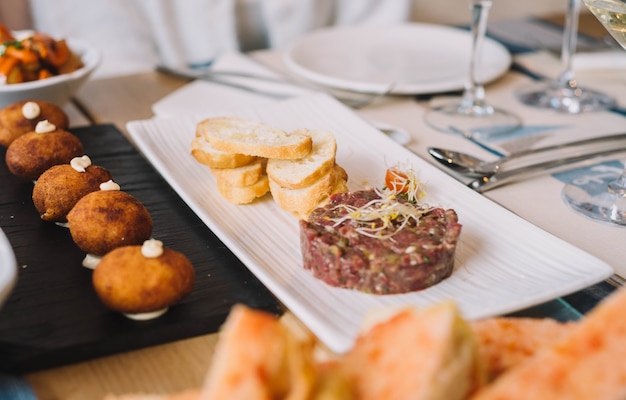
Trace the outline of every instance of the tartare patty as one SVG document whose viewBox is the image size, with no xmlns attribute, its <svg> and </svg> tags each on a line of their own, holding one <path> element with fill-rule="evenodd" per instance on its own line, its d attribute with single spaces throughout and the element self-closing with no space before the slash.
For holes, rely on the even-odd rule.
<svg viewBox="0 0 626 400">
<path fill-rule="evenodd" d="M 421 290 L 429 287 L 450 276 L 453 270 L 456 246 L 461 230 L 455 210 L 416 205 L 397 195 L 398 212 L 389 211 L 389 202 L 381 202 L 381 192 L 373 189 L 333 195 L 328 204 L 313 211 L 307 220 L 300 220 L 300 240 L 304 268 L 311 271 L 314 276 L 333 286 L 357 290 L 375 294 L 397 294 Z M 366 207 L 371 215 L 376 215 L 376 206 L 382 206 L 379 219 L 363 219 L 358 217 Z"/>
</svg>

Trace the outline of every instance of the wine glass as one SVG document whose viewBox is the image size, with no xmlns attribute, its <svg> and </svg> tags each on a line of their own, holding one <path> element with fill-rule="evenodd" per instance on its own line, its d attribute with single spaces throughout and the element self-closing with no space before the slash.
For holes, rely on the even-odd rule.
<svg viewBox="0 0 626 400">
<path fill-rule="evenodd" d="M 462 132 L 471 134 L 476 133 L 487 135 L 492 135 L 509 132 L 519 127 L 521 123 L 519 117 L 507 111 L 495 108 L 486 102 L 484 87 L 477 81 L 476 66 L 479 61 L 485 36 L 488 13 L 492 4 L 492 0 L 470 0 L 472 15 L 471 25 L 472 39 L 472 46 L 469 70 L 469 79 L 465 87 L 461 100 L 450 104 L 446 104 L 432 108 L 426 113 L 425 118 L 428 125 L 440 131 L 450 133 L 457 133 Z"/>
<path fill-rule="evenodd" d="M 626 226 L 626 166 L 620 172 L 610 173 L 610 171 L 605 172 L 609 181 L 605 189 L 598 192 L 592 191 L 586 191 L 573 183 L 569 183 L 563 188 L 562 196 L 567 204 L 575 210 L 591 218 L 617 225 Z M 622 0 L 584 0 L 585 4 L 623 48 L 626 49 L 626 3 Z"/>
<path fill-rule="evenodd" d="M 589 112 L 609 109 L 615 105 L 615 101 L 606 94 L 579 86 L 576 80 L 572 65 L 572 57 L 575 52 L 578 33 L 578 22 L 580 10 L 580 0 L 567 0 L 568 2 L 561 55 L 561 60 L 564 70 L 556 80 L 544 81 L 518 91 L 516 95 L 522 103 L 539 108 L 550 109 L 569 114 L 578 114 L 582 112 Z"/>
</svg>

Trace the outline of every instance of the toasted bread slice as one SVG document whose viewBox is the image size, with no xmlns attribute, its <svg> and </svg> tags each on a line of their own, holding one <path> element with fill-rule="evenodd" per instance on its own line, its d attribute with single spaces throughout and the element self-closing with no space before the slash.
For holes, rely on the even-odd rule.
<svg viewBox="0 0 626 400">
<path fill-rule="evenodd" d="M 197 124 L 197 131 L 203 136 L 216 148 L 225 152 L 251 155 L 265 158 L 294 159 L 305 157 L 312 149 L 312 140 L 310 136 L 299 133 L 290 134 L 280 129 L 252 121 L 233 117 L 216 117 L 203 120 Z"/>
<path fill-rule="evenodd" d="M 230 186 L 236 186 L 241 187 L 253 185 L 260 180 L 265 171 L 266 159 L 262 158 L 257 158 L 250 163 L 239 167 L 231 168 L 212 168 L 211 170 L 218 180 L 226 183 Z"/>
<path fill-rule="evenodd" d="M 270 179 L 269 183 L 270 187 L 270 191 L 274 199 L 279 206 L 286 211 L 301 219 L 306 219 L 312 210 L 327 203 L 332 194 L 347 190 L 346 184 L 347 178 L 347 172 L 340 166 L 336 163 L 331 170 L 311 185 L 302 188 L 292 189 L 282 187 L 277 183 Z"/>
<path fill-rule="evenodd" d="M 493 383 L 477 394 L 476 399 L 484 400 L 501 399 L 626 399 L 626 324 L 624 313 L 626 306 L 626 290 L 621 289 L 602 301 L 553 346 L 540 352 L 531 359 L 503 374 Z"/>
<path fill-rule="evenodd" d="M 112 395 L 112 394 L 104 396 L 104 400 L 201 400 L 200 396 L 201 392 L 200 389 L 190 389 L 174 394 L 139 394 L 141 393 L 118 395 Z"/>
<path fill-rule="evenodd" d="M 269 181 L 266 174 L 262 174 L 258 181 L 249 186 L 233 186 L 228 181 L 217 179 L 217 187 L 222 196 L 232 203 L 237 204 L 248 204 L 261 197 L 270 191 Z"/>
<path fill-rule="evenodd" d="M 209 372 L 204 385 L 201 397 L 207 399 L 269 399 L 274 398 L 274 391 L 282 393 L 286 391 L 285 383 L 280 377 L 284 371 L 283 358 L 287 345 L 284 328 L 277 322 L 275 317 L 267 313 L 254 311 L 242 305 L 235 305 L 220 331 L 220 337 L 217 344 Z"/>
<path fill-rule="evenodd" d="M 452 302 L 439 304 L 422 310 L 411 308 L 399 310 L 383 321 L 375 324 L 359 335 L 353 348 L 339 361 L 338 372 L 348 379 L 360 400 L 399 399 L 436 399 L 457 400 L 466 399 L 474 391 L 484 383 L 485 379 L 478 355 L 478 349 L 475 338 L 468 323 L 462 317 Z"/>
<path fill-rule="evenodd" d="M 309 339 L 303 341 L 286 326 L 281 323 L 276 317 L 266 312 L 255 310 L 243 305 L 235 305 L 220 332 L 220 337 L 216 347 L 211 366 L 203 388 L 201 399 L 309 399 L 316 379 L 316 371 L 314 367 Z"/>
<path fill-rule="evenodd" d="M 285 188 L 295 189 L 305 187 L 312 184 L 328 173 L 335 163 L 335 157 L 337 148 L 335 138 L 331 132 L 322 130 L 316 130 L 300 129 L 294 132 L 310 136 L 312 139 L 312 147 L 311 152 L 304 157 L 295 160 L 275 159 L 268 160 L 267 167 L 267 173 L 270 179 Z"/>
<path fill-rule="evenodd" d="M 494 379 L 506 371 L 521 364 L 543 350 L 552 346 L 573 329 L 575 323 L 564 323 L 551 319 L 497 317 L 471 322 L 471 326 L 477 339 L 481 357 L 485 363 L 486 370 L 490 380 Z"/>
<path fill-rule="evenodd" d="M 202 136 L 196 136 L 191 143 L 191 155 L 200 163 L 215 169 L 220 168 L 236 168 L 250 163 L 257 158 L 254 156 L 235 153 L 230 153 L 219 150 L 212 146 L 206 138 Z"/>
</svg>

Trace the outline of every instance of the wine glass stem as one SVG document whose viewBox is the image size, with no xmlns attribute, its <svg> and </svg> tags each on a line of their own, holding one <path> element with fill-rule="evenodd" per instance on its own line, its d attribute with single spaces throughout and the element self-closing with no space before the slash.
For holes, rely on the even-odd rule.
<svg viewBox="0 0 626 400">
<path fill-rule="evenodd" d="M 626 167 L 620 175 L 613 181 L 609 183 L 608 188 L 611 193 L 621 197 L 626 197 Z"/>
<path fill-rule="evenodd" d="M 469 73 L 469 79 L 464 91 L 462 98 L 462 107 L 470 108 L 479 113 L 489 113 L 490 108 L 485 102 L 485 94 L 484 87 L 478 82 L 477 73 L 477 64 L 480 59 L 483 43 L 485 36 L 487 23 L 488 13 L 492 3 L 492 0 L 471 0 L 471 5 L 472 17 L 471 21 L 472 43 L 472 49 L 470 58 Z"/>
<path fill-rule="evenodd" d="M 576 83 L 572 66 L 572 57 L 576 50 L 578 29 L 578 22 L 580 10 L 580 0 L 567 0 L 568 2 L 563 38 L 561 57 L 564 70 L 558 79 L 560 86 L 568 88 L 574 88 Z"/>
<path fill-rule="evenodd" d="M 608 216 L 609 220 L 620 225 L 626 225 L 626 168 L 624 168 L 618 178 L 608 184 L 608 190 L 614 197 L 614 201 L 609 209 Z"/>
</svg>

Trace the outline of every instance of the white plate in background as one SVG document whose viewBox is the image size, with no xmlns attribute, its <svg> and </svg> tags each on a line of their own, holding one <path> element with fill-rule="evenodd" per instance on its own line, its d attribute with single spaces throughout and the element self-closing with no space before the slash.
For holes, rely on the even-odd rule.
<svg viewBox="0 0 626 400">
<path fill-rule="evenodd" d="M 315 31 L 294 41 L 287 49 L 284 59 L 287 67 L 297 75 L 319 84 L 338 89 L 372 93 L 385 92 L 390 84 L 394 83 L 393 94 L 426 94 L 462 90 L 469 79 L 469 71 L 472 34 L 464 29 L 435 24 L 413 23 L 388 26 L 356 26 L 327 28 Z M 486 83 L 492 81 L 504 74 L 510 67 L 512 57 L 505 47 L 493 39 L 486 38 L 483 43 L 482 56 L 477 64 L 477 74 L 479 82 Z"/>
<path fill-rule="evenodd" d="M 3 305 L 11 292 L 17 280 L 17 263 L 11 244 L 1 228 L 0 230 L 0 307 Z"/>
<path fill-rule="evenodd" d="M 258 121 L 290 131 L 298 128 L 327 129 L 333 131 L 337 140 L 337 162 L 347 170 L 350 190 L 382 185 L 386 168 L 397 163 L 410 163 L 425 183 L 428 204 L 456 209 L 463 227 L 456 254 L 455 269 L 451 277 L 426 290 L 406 294 L 381 296 L 327 286 L 303 269 L 300 250 L 298 220 L 280 208 L 268 195 L 248 205 L 235 205 L 225 200 L 217 190 L 215 180 L 208 167 L 200 164 L 190 155 L 190 144 L 198 121 L 212 114 L 133 121 L 126 126 L 137 147 L 199 217 L 277 298 L 311 329 L 332 351 L 343 352 L 351 347 L 365 315 L 373 309 L 406 305 L 424 306 L 450 299 L 455 301 L 466 318 L 473 319 L 504 314 L 539 304 L 576 291 L 608 278 L 614 272 L 606 263 L 535 226 L 465 186 L 378 131 L 348 108 L 326 94 L 301 97 L 261 107 L 238 107 L 226 114 L 222 109 L 218 116 L 231 115 Z"/>
</svg>

